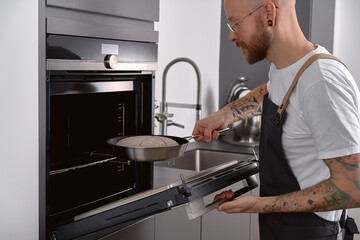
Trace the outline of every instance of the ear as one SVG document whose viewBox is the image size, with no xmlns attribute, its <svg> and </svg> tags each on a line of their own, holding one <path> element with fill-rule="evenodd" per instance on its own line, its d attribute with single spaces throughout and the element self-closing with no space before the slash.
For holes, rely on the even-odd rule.
<svg viewBox="0 0 360 240">
<path fill-rule="evenodd" d="M 266 25 L 273 26 L 277 23 L 275 22 L 276 18 L 277 8 L 273 2 L 265 2 L 264 5 L 264 7 L 266 15 L 266 19 L 263 19 L 266 21 Z M 269 24 L 270 22 L 272 23 L 271 25 Z"/>
</svg>

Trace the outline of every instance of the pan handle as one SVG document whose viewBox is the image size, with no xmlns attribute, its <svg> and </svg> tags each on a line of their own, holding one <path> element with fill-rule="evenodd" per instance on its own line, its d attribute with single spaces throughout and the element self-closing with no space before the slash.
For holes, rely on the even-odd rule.
<svg viewBox="0 0 360 240">
<path fill-rule="evenodd" d="M 203 133 L 200 134 L 196 135 L 195 135 L 184 137 L 185 139 L 190 140 L 196 138 L 200 136 L 203 136 Z M 225 128 L 216 132 L 220 133 L 218 134 L 221 134 L 228 131 L 229 129 L 229 127 L 228 127 L 226 128 Z"/>
</svg>

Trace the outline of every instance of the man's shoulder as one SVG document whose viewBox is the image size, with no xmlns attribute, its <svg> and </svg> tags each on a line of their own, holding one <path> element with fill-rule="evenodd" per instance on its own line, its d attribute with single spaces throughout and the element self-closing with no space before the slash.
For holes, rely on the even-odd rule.
<svg viewBox="0 0 360 240">
<path fill-rule="evenodd" d="M 352 77 L 350 73 L 346 67 L 342 62 L 332 59 L 319 59 L 312 64 L 311 64 L 301 77 L 301 81 L 299 81 L 299 86 L 302 87 L 307 88 L 312 85 L 320 82 L 335 83 L 342 83 L 347 84 Z"/>
</svg>

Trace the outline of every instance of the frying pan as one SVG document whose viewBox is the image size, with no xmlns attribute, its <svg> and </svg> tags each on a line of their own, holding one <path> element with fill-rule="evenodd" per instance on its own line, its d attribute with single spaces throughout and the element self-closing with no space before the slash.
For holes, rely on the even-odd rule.
<svg viewBox="0 0 360 240">
<path fill-rule="evenodd" d="M 121 140 L 133 136 L 124 136 L 112 138 L 106 142 L 114 147 L 115 155 L 122 159 L 131 160 L 131 161 L 148 162 L 161 161 L 177 159 L 183 155 L 190 140 L 197 137 L 202 135 L 201 133 L 200 135 L 184 137 L 183 138 L 174 136 L 154 135 L 142 135 L 145 136 L 155 136 L 166 137 L 172 139 L 178 143 L 178 146 L 160 147 L 134 147 L 120 146 L 116 143 Z M 226 128 L 217 132 L 221 133 L 226 131 L 230 128 Z"/>
</svg>

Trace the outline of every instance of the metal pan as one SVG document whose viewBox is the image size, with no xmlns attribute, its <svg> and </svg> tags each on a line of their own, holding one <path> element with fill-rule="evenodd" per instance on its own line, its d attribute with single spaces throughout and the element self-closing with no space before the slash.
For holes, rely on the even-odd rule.
<svg viewBox="0 0 360 240">
<path fill-rule="evenodd" d="M 197 137 L 202 135 L 201 133 L 200 135 L 184 137 L 184 138 L 174 136 L 154 135 L 142 135 L 145 136 L 158 136 L 170 138 L 177 142 L 179 145 L 175 146 L 163 147 L 134 147 L 120 146 L 116 143 L 121 140 L 133 136 L 124 136 L 112 138 L 106 142 L 114 147 L 115 155 L 119 158 L 125 160 L 137 161 L 142 162 L 149 162 L 170 160 L 179 158 L 183 155 L 190 140 Z M 217 132 L 221 133 L 226 131 L 230 128 L 226 128 Z"/>
<path fill-rule="evenodd" d="M 146 162 L 161 161 L 175 159 L 181 157 L 184 153 L 189 142 L 186 138 L 183 138 L 171 136 L 155 135 L 158 136 L 167 137 L 172 139 L 180 145 L 175 146 L 163 147 L 132 147 L 120 146 L 116 143 L 121 140 L 132 136 L 125 136 L 112 138 L 107 141 L 107 143 L 113 146 L 115 151 L 116 156 L 125 160 L 137 161 Z M 152 135 L 143 135 L 146 136 L 154 136 Z"/>
</svg>

